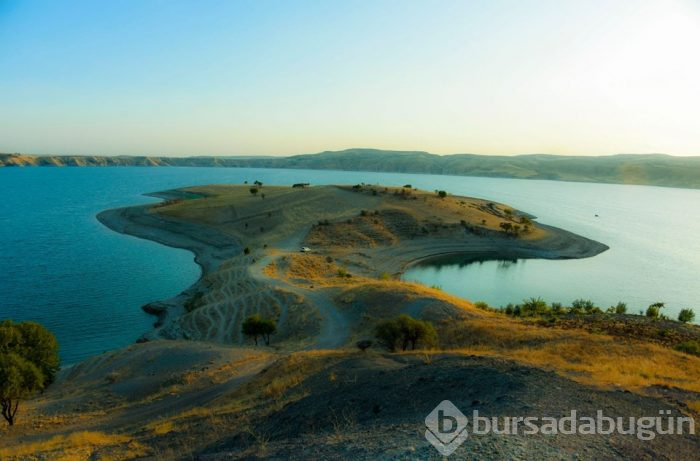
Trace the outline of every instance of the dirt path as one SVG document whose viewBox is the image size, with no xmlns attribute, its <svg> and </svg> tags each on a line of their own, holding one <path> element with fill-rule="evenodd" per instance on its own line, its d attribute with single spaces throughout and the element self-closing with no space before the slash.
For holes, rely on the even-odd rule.
<svg viewBox="0 0 700 461">
<path fill-rule="evenodd" d="M 290 284 L 283 280 L 269 277 L 263 273 L 263 269 L 269 264 L 280 258 L 286 253 L 299 251 L 303 239 L 307 232 L 306 228 L 280 243 L 273 248 L 283 254 L 267 255 L 259 259 L 248 268 L 250 275 L 253 279 L 270 286 L 297 294 L 310 302 L 318 309 L 322 319 L 321 331 L 312 349 L 332 349 L 344 346 L 349 336 L 349 322 L 338 310 L 330 298 L 322 291 L 315 289 L 306 289 Z M 286 311 L 285 308 L 279 320 L 281 324 Z"/>
</svg>

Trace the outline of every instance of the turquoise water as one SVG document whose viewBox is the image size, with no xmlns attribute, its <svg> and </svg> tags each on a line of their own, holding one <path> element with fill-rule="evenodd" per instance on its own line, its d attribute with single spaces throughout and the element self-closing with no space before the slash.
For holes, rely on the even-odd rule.
<svg viewBox="0 0 700 461">
<path fill-rule="evenodd" d="M 700 270 L 700 191 L 649 187 L 385 173 L 294 170 L 204 168 L 127 168 L 5 168 L 0 170 L 0 318 L 39 320 L 56 333 L 61 344 L 61 357 L 66 364 L 128 344 L 150 329 L 154 319 L 141 311 L 140 305 L 175 295 L 195 281 L 201 273 L 188 252 L 112 232 L 94 219 L 99 210 L 150 201 L 143 193 L 190 185 L 261 180 L 265 183 L 287 185 L 297 182 L 320 184 L 365 182 L 398 185 L 408 184 L 429 190 L 444 189 L 451 193 L 476 196 L 504 202 L 538 216 L 541 222 L 562 227 L 608 244 L 612 250 L 591 259 L 571 261 L 522 261 L 512 264 L 490 262 L 474 265 L 413 268 L 405 277 L 441 286 L 447 291 L 472 299 L 499 305 L 533 296 L 566 302 L 582 296 L 605 306 L 623 299 L 633 306 L 644 306 L 658 300 L 667 301 L 672 313 L 685 306 L 700 308 L 698 281 Z"/>
</svg>

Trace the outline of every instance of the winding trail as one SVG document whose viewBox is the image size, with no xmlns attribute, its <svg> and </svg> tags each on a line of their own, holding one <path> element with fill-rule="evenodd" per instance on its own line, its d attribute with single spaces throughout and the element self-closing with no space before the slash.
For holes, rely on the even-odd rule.
<svg viewBox="0 0 700 461">
<path fill-rule="evenodd" d="M 332 301 L 323 291 L 303 288 L 289 283 L 283 280 L 269 277 L 263 273 L 263 269 L 286 254 L 299 251 L 301 244 L 309 229 L 303 229 L 280 243 L 273 248 L 281 253 L 276 255 L 267 255 L 259 259 L 249 267 L 249 273 L 252 278 L 264 284 L 278 288 L 284 291 L 292 292 L 311 302 L 319 311 L 322 321 L 320 334 L 316 339 L 313 349 L 335 349 L 344 346 L 349 336 L 349 322 L 338 310 Z M 283 316 L 287 309 L 284 309 L 279 323 L 283 323 Z"/>
</svg>

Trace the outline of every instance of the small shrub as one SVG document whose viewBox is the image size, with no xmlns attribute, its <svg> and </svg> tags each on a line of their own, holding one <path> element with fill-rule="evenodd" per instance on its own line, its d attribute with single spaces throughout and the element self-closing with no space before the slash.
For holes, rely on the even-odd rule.
<svg viewBox="0 0 700 461">
<path fill-rule="evenodd" d="M 661 302 L 651 304 L 647 309 L 646 312 L 646 316 L 650 318 L 659 318 L 660 310 L 665 307 L 665 303 Z"/>
<path fill-rule="evenodd" d="M 614 309 L 616 314 L 626 314 L 627 311 L 627 307 L 626 303 L 622 302 L 618 302 Z"/>
<path fill-rule="evenodd" d="M 245 247 L 243 251 L 244 255 L 248 255 L 252 252 L 251 251 L 249 247 Z"/>
<path fill-rule="evenodd" d="M 579 312 L 584 311 L 588 313 L 600 312 L 600 309 L 596 307 L 594 303 L 590 300 L 581 299 L 577 299 L 572 302 L 572 308 Z"/>
<path fill-rule="evenodd" d="M 565 309 L 561 303 L 557 302 L 553 302 L 551 305 L 551 310 L 553 314 L 559 315 L 565 313 Z"/>
<path fill-rule="evenodd" d="M 431 347 L 437 343 L 437 333 L 431 322 L 417 320 L 407 315 L 401 315 L 395 319 L 382 322 L 378 324 L 375 330 L 375 335 L 380 344 L 387 349 L 392 352 L 400 349 L 404 351 L 408 349 L 415 350 L 417 346 Z"/>
<path fill-rule="evenodd" d="M 690 340 L 692 341 L 687 341 L 679 344 L 674 348 L 677 350 L 689 354 L 700 356 L 700 342 Z"/>
<path fill-rule="evenodd" d="M 685 323 L 694 322 L 695 318 L 695 314 L 693 310 L 691 309 L 683 309 L 679 312 L 678 319 L 680 322 Z"/>
<path fill-rule="evenodd" d="M 478 301 L 474 303 L 474 305 L 475 307 L 482 310 L 490 310 L 490 306 L 486 302 L 482 301 Z"/>
<path fill-rule="evenodd" d="M 382 280 L 391 280 L 392 278 L 391 274 L 390 274 L 386 272 L 382 272 L 379 276 L 379 279 Z"/>
<path fill-rule="evenodd" d="M 443 190 L 439 190 L 437 193 L 437 195 L 441 198 L 445 198 L 447 196 L 447 192 Z"/>
<path fill-rule="evenodd" d="M 332 257 L 330 256 L 326 256 L 325 261 L 328 263 L 332 263 L 334 261 Z"/>
<path fill-rule="evenodd" d="M 551 312 L 545 301 L 541 298 L 533 298 L 526 299 L 520 307 L 520 315 L 525 316 L 534 316 L 538 315 L 547 314 Z"/>
<path fill-rule="evenodd" d="M 358 349 L 359 349 L 363 352 L 365 351 L 373 345 L 373 341 L 369 340 L 359 340 L 361 341 L 357 341 L 356 345 Z"/>
<path fill-rule="evenodd" d="M 269 345 L 270 341 L 270 335 L 276 333 L 276 321 L 269 319 L 264 319 L 258 315 L 254 315 L 245 319 L 242 325 L 242 332 L 245 336 L 252 337 L 256 346 L 258 343 L 258 338 L 261 337 L 264 339 L 266 345 Z"/>
</svg>

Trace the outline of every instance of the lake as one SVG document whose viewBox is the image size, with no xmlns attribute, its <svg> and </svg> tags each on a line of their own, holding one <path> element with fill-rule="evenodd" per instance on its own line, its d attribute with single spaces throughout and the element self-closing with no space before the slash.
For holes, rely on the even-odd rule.
<svg viewBox="0 0 700 461">
<path fill-rule="evenodd" d="M 675 314 L 681 307 L 700 307 L 698 280 L 700 273 L 700 191 L 650 187 L 388 173 L 263 169 L 137 167 L 51 168 L 0 168 L 0 262 L 0 319 L 37 320 L 56 333 L 60 343 L 63 364 L 75 363 L 87 357 L 130 344 L 150 328 L 155 319 L 140 310 L 141 305 L 178 294 L 201 275 L 191 253 L 112 232 L 94 218 L 101 209 L 155 201 L 141 194 L 172 188 L 211 183 L 238 183 L 259 180 L 267 184 L 289 185 L 300 181 L 314 184 L 355 183 L 409 184 L 427 190 L 444 189 L 450 193 L 480 197 L 508 204 L 537 216 L 540 222 L 558 226 L 610 245 L 611 250 L 587 260 L 494 262 L 421 266 L 409 270 L 405 276 L 472 300 L 482 300 L 497 306 L 535 296 L 566 303 L 581 296 L 604 306 L 626 300 L 633 312 L 659 300 L 668 302 L 668 314 Z"/>
</svg>

